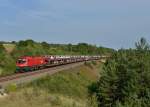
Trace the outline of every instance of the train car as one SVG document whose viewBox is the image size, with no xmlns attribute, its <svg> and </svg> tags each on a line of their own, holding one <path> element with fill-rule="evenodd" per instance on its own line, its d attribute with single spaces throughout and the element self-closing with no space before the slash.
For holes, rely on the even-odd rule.
<svg viewBox="0 0 150 107">
<path fill-rule="evenodd" d="M 44 57 L 37 57 L 27 56 L 23 56 L 25 57 L 21 57 L 17 60 L 16 65 L 17 66 L 16 71 L 29 71 L 38 69 L 42 67 L 43 67 L 48 63 L 46 58 Z"/>
</svg>

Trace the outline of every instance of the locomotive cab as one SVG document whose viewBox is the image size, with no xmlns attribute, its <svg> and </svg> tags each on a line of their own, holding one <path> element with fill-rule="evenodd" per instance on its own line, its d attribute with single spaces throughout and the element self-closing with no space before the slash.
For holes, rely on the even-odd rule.
<svg viewBox="0 0 150 107">
<path fill-rule="evenodd" d="M 17 64 L 23 64 L 27 62 L 27 60 L 25 59 L 18 59 Z"/>
<path fill-rule="evenodd" d="M 28 60 L 24 58 L 21 58 L 17 60 L 16 63 L 16 72 L 22 71 L 22 70 L 26 69 L 28 61 Z"/>
</svg>

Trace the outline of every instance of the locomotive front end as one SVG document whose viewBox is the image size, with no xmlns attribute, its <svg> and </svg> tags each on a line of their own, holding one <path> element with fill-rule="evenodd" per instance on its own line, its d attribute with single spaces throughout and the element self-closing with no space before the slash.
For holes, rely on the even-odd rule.
<svg viewBox="0 0 150 107">
<path fill-rule="evenodd" d="M 16 63 L 16 72 L 28 71 L 29 70 L 28 65 L 28 60 L 26 58 L 22 57 L 23 58 L 19 58 Z"/>
</svg>

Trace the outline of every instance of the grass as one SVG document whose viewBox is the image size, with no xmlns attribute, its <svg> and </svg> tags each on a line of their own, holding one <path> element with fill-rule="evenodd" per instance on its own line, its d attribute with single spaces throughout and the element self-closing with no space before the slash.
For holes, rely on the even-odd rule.
<svg viewBox="0 0 150 107">
<path fill-rule="evenodd" d="M 32 88 L 26 88 L 26 89 L 19 91 L 21 92 L 12 93 L 7 97 L 3 99 L 0 99 L 0 105 L 2 105 L 2 107 L 86 107 L 86 102 L 85 102 L 81 100 L 76 101 L 76 100 L 71 98 L 67 96 L 63 96 L 58 94 L 51 94 L 47 92 L 42 90 L 42 91 L 40 90 L 36 91 Z"/>
<path fill-rule="evenodd" d="M 3 44 L 4 47 L 8 53 L 11 53 L 15 47 L 15 45 L 13 44 Z"/>
<path fill-rule="evenodd" d="M 76 68 L 74 68 L 55 74 L 52 76 L 47 76 L 38 80 L 36 80 L 28 84 L 19 87 L 22 87 L 15 92 L 10 92 L 10 95 L 7 97 L 3 99 L 0 99 L 0 105 L 2 105 L 2 107 L 96 107 L 96 102 L 94 98 L 90 98 L 88 92 L 88 88 L 87 88 L 92 82 L 97 80 L 100 68 L 99 64 L 91 64 L 92 68 L 86 65 L 81 66 Z M 13 87 L 9 88 L 12 89 L 12 88 Z"/>
</svg>

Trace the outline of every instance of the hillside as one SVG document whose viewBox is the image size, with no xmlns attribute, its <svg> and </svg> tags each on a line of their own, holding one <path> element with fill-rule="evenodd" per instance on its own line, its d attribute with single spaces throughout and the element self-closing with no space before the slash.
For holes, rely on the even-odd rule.
<svg viewBox="0 0 150 107">
<path fill-rule="evenodd" d="M 10 93 L 9 94 L 6 98 L 0 99 L 0 105 L 2 105 L 2 107 L 48 107 L 95 107 L 96 102 L 94 98 L 90 98 L 88 94 L 88 86 L 93 82 L 99 79 L 99 71 L 101 71 L 103 65 L 99 62 L 95 63 L 96 62 L 91 62 L 93 63 L 88 63 L 77 68 L 73 68 L 66 71 L 63 71 L 52 76 L 48 76 L 32 82 L 32 83 L 27 84 L 19 87 L 18 89 L 14 89 L 14 88 L 9 89 Z"/>
</svg>

